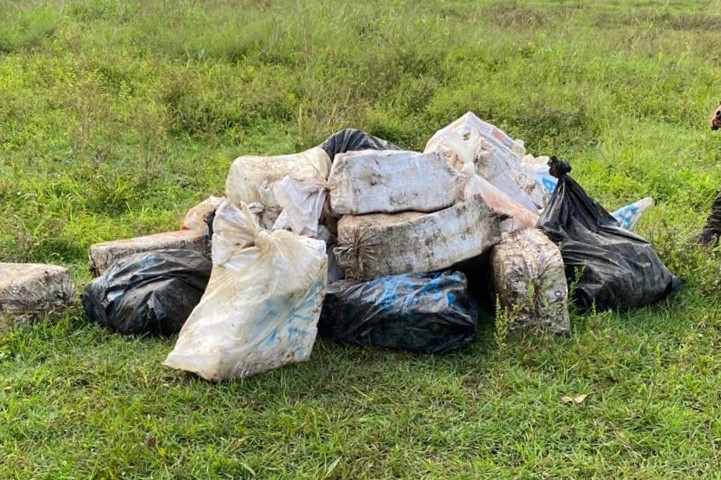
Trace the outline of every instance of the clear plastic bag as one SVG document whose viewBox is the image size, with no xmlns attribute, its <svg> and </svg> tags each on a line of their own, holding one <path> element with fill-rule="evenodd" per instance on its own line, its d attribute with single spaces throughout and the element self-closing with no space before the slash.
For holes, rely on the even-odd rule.
<svg viewBox="0 0 721 480">
<path fill-rule="evenodd" d="M 426 145 L 425 152 L 438 152 L 443 154 L 449 164 L 460 173 L 462 185 L 460 199 L 464 200 L 480 195 L 491 209 L 508 217 L 502 225 L 502 231 L 512 231 L 523 228 L 533 228 L 538 220 L 538 207 L 530 195 L 523 191 L 518 182 L 520 160 L 523 152 L 522 144 L 512 140 L 500 130 L 484 122 L 470 112 L 435 134 Z"/>
</svg>

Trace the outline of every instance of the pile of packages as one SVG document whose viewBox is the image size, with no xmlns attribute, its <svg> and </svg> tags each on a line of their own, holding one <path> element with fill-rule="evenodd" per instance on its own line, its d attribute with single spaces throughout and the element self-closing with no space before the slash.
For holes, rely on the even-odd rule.
<svg viewBox="0 0 721 480">
<path fill-rule="evenodd" d="M 179 331 L 178 340 L 164 364 L 214 380 L 244 377 L 309 358 L 318 334 L 341 343 L 445 354 L 475 340 L 480 307 L 495 308 L 495 298 L 510 314 L 512 329 L 531 328 L 560 333 L 570 332 L 569 301 L 581 311 L 591 308 L 621 310 L 647 305 L 668 295 L 678 284 L 659 259 L 650 244 L 629 231 L 651 202 L 647 198 L 610 215 L 569 176 L 570 166 L 558 160 L 525 155 L 524 145 L 470 112 L 437 133 L 428 142 L 423 152 L 408 151 L 358 130 L 342 130 L 317 147 L 297 154 L 271 157 L 246 156 L 236 159 L 229 170 L 225 198 L 211 197 L 190 210 L 183 221 L 183 231 L 97 245 L 91 247 L 91 269 L 98 276 L 83 293 L 84 308 L 91 319 L 122 334 L 172 334 Z M 569 299 L 570 282 L 576 285 Z"/>
</svg>

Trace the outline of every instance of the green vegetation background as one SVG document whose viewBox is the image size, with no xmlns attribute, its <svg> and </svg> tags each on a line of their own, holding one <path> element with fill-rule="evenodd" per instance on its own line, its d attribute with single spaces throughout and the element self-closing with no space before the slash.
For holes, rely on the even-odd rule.
<svg viewBox="0 0 721 480">
<path fill-rule="evenodd" d="M 126 340 L 90 326 L 78 307 L 56 324 L 46 323 L 0 336 L 0 478 L 421 478 L 718 478 L 721 442 L 720 255 L 689 250 L 684 243 L 701 226 L 709 204 L 721 184 L 721 136 L 710 133 L 706 119 L 721 97 L 721 1 L 489 1 L 175 0 L 3 0 L 0 13 L 0 260 L 61 263 L 70 267 L 80 290 L 88 280 L 87 248 L 93 242 L 176 229 L 185 210 L 210 194 L 222 194 L 231 159 L 242 154 L 281 154 L 308 148 L 344 126 L 360 127 L 410 149 L 421 149 L 432 133 L 469 110 L 524 140 L 530 154 L 556 154 L 574 164 L 574 176 L 610 210 L 648 195 L 657 203 L 645 216 L 639 232 L 654 241 L 668 267 L 688 281 L 686 291 L 667 303 L 627 314 L 599 313 L 575 318 L 571 338 L 496 337 L 493 325 L 485 325 L 473 349 L 441 357 L 345 348 L 319 341 L 311 361 L 243 381 L 213 385 L 161 366 L 173 339 Z M 581 406 L 562 403 L 563 395 L 589 394 Z"/>
</svg>

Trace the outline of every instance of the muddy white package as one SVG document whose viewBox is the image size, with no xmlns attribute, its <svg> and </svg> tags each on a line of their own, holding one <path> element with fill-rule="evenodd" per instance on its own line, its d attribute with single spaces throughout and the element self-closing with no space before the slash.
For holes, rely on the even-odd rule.
<svg viewBox="0 0 721 480">
<path fill-rule="evenodd" d="M 517 203 L 535 213 L 543 205 L 538 205 L 533 198 L 537 192 L 523 190 L 528 188 L 535 189 L 535 182 L 529 182 L 523 177 L 524 172 L 520 169 L 525 150 L 522 142 L 511 138 L 498 128 L 485 122 L 469 111 L 457 120 L 435 133 L 426 145 L 425 152 L 439 152 L 446 156 L 450 163 L 459 169 L 464 164 L 473 164 L 476 172 L 491 184 L 515 200 Z"/>
<path fill-rule="evenodd" d="M 226 183 L 226 196 L 230 202 L 237 206 L 243 203 L 249 204 L 253 203 L 262 205 L 261 224 L 273 226 L 282 209 L 275 197 L 273 185 L 287 176 L 295 180 L 303 180 L 312 179 L 322 182 L 326 182 L 331 166 L 331 161 L 327 153 L 321 147 L 316 147 L 295 154 L 274 156 L 242 156 L 236 159 L 231 166 Z"/>
<path fill-rule="evenodd" d="M 568 310 L 568 290 L 563 260 L 559 248 L 538 229 L 523 229 L 506 236 L 493 249 L 491 255 L 495 289 L 501 305 L 510 312 L 513 323 L 509 328 L 514 329 L 526 327 L 541 327 L 556 333 L 570 333 L 570 322 Z"/>
<path fill-rule="evenodd" d="M 339 262 L 349 279 L 368 280 L 381 276 L 405 273 L 423 273 L 447 268 L 457 263 L 484 253 L 500 240 L 499 216 L 490 210 L 482 198 L 477 196 L 446 209 L 429 214 L 410 212 L 394 214 L 375 214 L 343 217 L 338 224 L 338 246 L 335 250 Z"/>
<path fill-rule="evenodd" d="M 110 266 L 118 260 L 139 253 L 171 249 L 188 249 L 205 253 L 207 246 L 203 232 L 191 230 L 182 230 L 175 232 L 168 232 L 133 238 L 105 242 L 91 245 L 89 251 L 89 267 L 94 276 L 98 276 L 105 272 Z"/>
<path fill-rule="evenodd" d="M 48 315 L 61 313 L 73 303 L 74 288 L 69 271 L 64 267 L 40 264 L 0 263 L 0 331 L 13 326 L 21 326 Z"/>
<path fill-rule="evenodd" d="M 182 328 L 175 346 L 165 361 L 166 366 L 193 372 L 206 379 L 216 381 L 249 376 L 290 363 L 305 361 L 310 356 L 317 333 L 317 325 L 327 282 L 327 259 L 325 242 L 298 235 L 288 231 L 278 230 L 271 233 L 260 228 L 249 209 L 243 205 L 241 210 L 226 202 L 218 208 L 213 228 L 213 271 L 204 295 Z"/>
<path fill-rule="evenodd" d="M 328 180 L 331 210 L 338 215 L 356 215 L 370 213 L 391 213 L 407 211 L 432 212 L 451 206 L 455 201 L 459 184 L 458 173 L 452 168 L 441 154 L 434 152 L 424 154 L 406 151 L 381 151 L 365 150 L 336 155 Z"/>
<path fill-rule="evenodd" d="M 326 182 L 311 178 L 303 180 L 296 180 L 287 176 L 273 184 L 272 188 L 277 202 L 282 210 L 273 225 L 272 230 L 286 229 L 298 234 L 314 237 L 319 233 L 320 222 L 327 195 Z"/>
</svg>

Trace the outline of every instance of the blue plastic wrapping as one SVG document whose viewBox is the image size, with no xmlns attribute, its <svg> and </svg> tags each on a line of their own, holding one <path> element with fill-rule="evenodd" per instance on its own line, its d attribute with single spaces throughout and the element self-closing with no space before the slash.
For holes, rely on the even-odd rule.
<svg viewBox="0 0 721 480">
<path fill-rule="evenodd" d="M 476 303 L 468 293 L 466 276 L 460 272 L 445 271 L 421 274 L 406 274 L 382 277 L 366 282 L 340 281 L 329 285 L 318 326 L 320 335 L 340 343 L 433 353 L 444 353 L 464 347 L 475 339 L 478 313 Z"/>
</svg>

